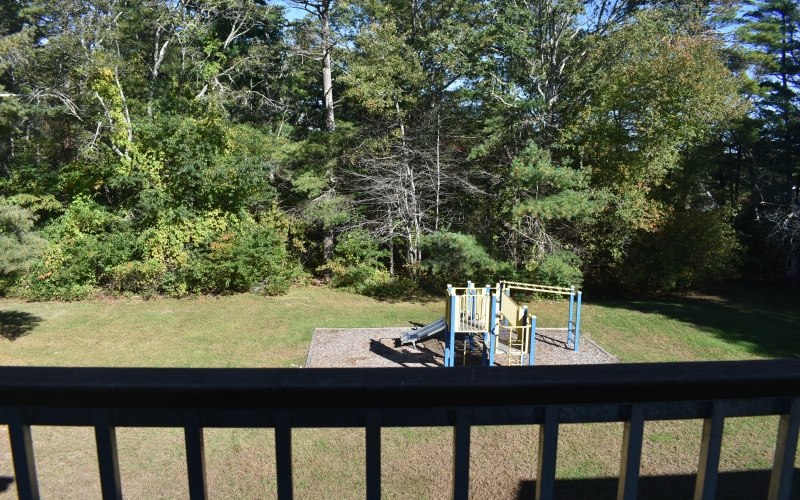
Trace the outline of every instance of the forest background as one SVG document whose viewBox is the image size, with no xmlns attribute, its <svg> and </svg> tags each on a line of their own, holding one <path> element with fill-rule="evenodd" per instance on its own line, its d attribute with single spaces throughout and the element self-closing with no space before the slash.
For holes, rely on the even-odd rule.
<svg viewBox="0 0 800 500">
<path fill-rule="evenodd" d="M 383 295 L 473 280 L 480 285 L 502 279 L 589 287 L 605 294 L 652 293 L 702 285 L 733 277 L 761 280 L 796 289 L 800 262 L 800 8 L 791 0 L 716 3 L 627 0 L 301 0 L 284 5 L 256 0 L 0 0 L 0 293 L 35 300 L 84 298 L 99 293 L 181 296 L 225 292 L 283 293 L 292 283 L 317 279 L 361 293 Z"/>
</svg>

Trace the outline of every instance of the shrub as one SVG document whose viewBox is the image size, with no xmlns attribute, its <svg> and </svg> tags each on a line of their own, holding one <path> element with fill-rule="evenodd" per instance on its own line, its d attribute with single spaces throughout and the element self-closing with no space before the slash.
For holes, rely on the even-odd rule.
<svg viewBox="0 0 800 500">
<path fill-rule="evenodd" d="M 63 215 L 44 228 L 43 233 L 49 242 L 41 258 L 34 263 L 28 272 L 19 278 L 8 293 L 31 300 L 75 300 L 89 297 L 97 290 L 107 269 L 131 260 L 135 252 L 136 239 L 128 222 L 87 198 L 77 198 Z"/>
<path fill-rule="evenodd" d="M 259 223 L 247 218 L 223 228 L 213 234 L 205 241 L 199 243 L 190 251 L 188 261 L 174 273 L 176 282 L 171 285 L 173 291 L 181 291 L 181 281 L 185 282 L 185 290 L 189 293 L 217 293 L 250 291 L 261 294 L 274 295 L 287 292 L 296 269 L 289 262 L 286 246 L 286 228 L 285 219 L 276 212 L 273 216 Z"/>
<path fill-rule="evenodd" d="M 561 287 L 580 286 L 583 280 L 583 274 L 579 267 L 582 263 L 579 257 L 572 252 L 565 250 L 559 250 L 551 254 L 547 255 L 539 261 L 530 260 L 526 266 L 532 277 L 534 282 L 538 284 Z"/>
<path fill-rule="evenodd" d="M 105 273 L 109 290 L 117 294 L 128 292 L 136 293 L 146 296 L 152 295 L 157 292 L 166 268 L 163 262 L 154 259 L 150 259 L 145 261 L 131 261 L 110 267 Z"/>
<path fill-rule="evenodd" d="M 330 286 L 368 295 L 383 295 L 391 288 L 385 288 L 393 280 L 381 260 L 389 256 L 388 251 L 381 249 L 378 242 L 363 230 L 355 230 L 343 234 L 337 238 L 334 257 L 331 262 L 319 267 L 317 271 L 330 270 L 332 274 Z"/>
</svg>

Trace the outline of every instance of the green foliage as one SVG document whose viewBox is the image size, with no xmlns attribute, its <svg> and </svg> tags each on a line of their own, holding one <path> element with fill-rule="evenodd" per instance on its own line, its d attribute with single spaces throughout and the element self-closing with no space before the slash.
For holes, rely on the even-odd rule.
<svg viewBox="0 0 800 500">
<path fill-rule="evenodd" d="M 578 287 L 582 284 L 583 278 L 583 274 L 579 268 L 582 263 L 580 258 L 572 252 L 565 250 L 560 250 L 545 256 L 539 261 L 530 260 L 525 266 L 530 273 L 534 283 L 552 286 L 565 287 L 575 286 Z"/>
<path fill-rule="evenodd" d="M 290 286 L 293 269 L 288 261 L 285 245 L 286 237 L 285 228 L 281 228 L 281 221 L 273 221 L 259 223 L 243 221 L 225 231 L 215 233 L 213 237 L 202 242 L 191 253 L 192 257 L 186 265 L 176 272 L 176 276 L 184 279 L 188 293 L 218 293 L 250 291 L 265 295 L 278 295 L 286 292 Z"/>
<path fill-rule="evenodd" d="M 0 187 L 4 228 L 1 242 L 4 290 L 33 299 L 76 299 L 103 290 L 116 294 L 279 293 L 303 272 L 324 272 L 334 286 L 371 294 L 418 286 L 427 277 L 433 286 L 511 277 L 567 286 L 579 282 L 629 289 L 672 289 L 727 275 L 736 246 L 732 227 L 746 233 L 741 241 L 763 240 L 769 205 L 788 207 L 800 184 L 797 1 L 759 0 L 737 13 L 735 4 L 634 3 L 611 11 L 600 1 L 429 0 L 424 6 L 392 0 L 334 1 L 327 48 L 312 29 L 322 27 L 313 16 L 287 24 L 282 8 L 268 2 L 69 2 L 42 0 L 36 3 L 0 1 Z M 337 127 L 326 111 L 320 63 L 329 48 Z M 390 278 L 385 265 L 390 256 L 364 231 L 342 232 L 355 225 L 393 246 L 392 260 L 414 283 Z M 774 267 L 777 251 L 748 243 L 751 258 Z M 739 15 L 738 45 L 726 43 L 719 22 L 731 20 Z M 677 236 L 684 226 L 692 238 Z"/>
<path fill-rule="evenodd" d="M 719 211 L 702 211 L 693 210 L 675 213 L 653 234 L 641 232 L 628 249 L 628 258 L 614 270 L 623 289 L 649 294 L 655 291 L 681 289 L 708 284 L 730 275 L 731 266 L 735 261 L 739 245 L 736 234 Z"/>
<path fill-rule="evenodd" d="M 262 214 L 259 222 L 246 215 L 239 216 L 213 211 L 176 223 L 167 218 L 142 236 L 147 257 L 160 263 L 167 271 L 160 275 L 159 291 L 171 296 L 205 293 L 223 293 L 235 291 L 250 291 L 270 295 L 286 292 L 296 271 L 289 260 L 286 246 L 288 223 L 284 215 L 273 209 Z"/>
<path fill-rule="evenodd" d="M 430 276 L 433 283 L 440 287 L 448 283 L 454 284 L 472 281 L 478 286 L 494 282 L 505 277 L 512 270 L 510 265 L 492 258 L 486 250 L 479 244 L 474 236 L 455 232 L 441 231 L 425 237 L 422 245 L 424 257 L 421 263 L 421 269 Z"/>
<path fill-rule="evenodd" d="M 555 165 L 549 152 L 538 147 L 532 140 L 526 148 L 511 162 L 511 183 L 526 193 L 534 194 L 533 197 L 523 199 L 515 207 L 517 217 L 526 216 L 539 217 L 545 220 L 580 218 L 587 218 L 601 211 L 605 205 L 602 194 L 595 193 L 590 188 L 590 173 L 588 169 L 577 169 L 570 167 L 568 160 L 566 165 Z"/>
<path fill-rule="evenodd" d="M 381 259 L 388 258 L 388 252 L 380 248 L 379 243 L 363 230 L 353 230 L 338 236 L 334 258 L 330 262 L 319 267 L 317 271 L 331 270 L 332 275 L 330 286 L 337 288 L 341 288 L 358 293 L 369 295 L 381 294 L 389 285 L 392 279 Z"/>
<path fill-rule="evenodd" d="M 46 244 L 45 240 L 40 237 L 33 229 L 36 217 L 31 211 L 14 204 L 8 204 L 4 198 L 0 197 L 0 269 L 5 274 L 28 270 L 34 264 L 41 254 Z"/>
<path fill-rule="evenodd" d="M 166 271 L 166 268 L 163 262 L 155 259 L 150 259 L 146 261 L 131 261 L 108 268 L 106 272 L 107 287 L 113 293 L 117 294 L 130 293 L 148 297 L 158 292 L 159 285 Z"/>
<path fill-rule="evenodd" d="M 128 221 L 110 212 L 88 198 L 77 198 L 64 214 L 44 229 L 43 233 L 49 242 L 44 254 L 32 267 L 28 273 L 20 277 L 14 288 L 10 289 L 11 294 L 33 300 L 75 300 L 88 297 L 96 292 L 104 277 L 106 269 L 119 265 L 132 259 L 135 254 L 136 238 Z"/>
</svg>

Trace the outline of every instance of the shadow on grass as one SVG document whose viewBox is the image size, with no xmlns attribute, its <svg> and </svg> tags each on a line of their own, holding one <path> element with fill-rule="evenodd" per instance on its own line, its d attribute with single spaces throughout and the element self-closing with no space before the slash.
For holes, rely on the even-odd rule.
<svg viewBox="0 0 800 500">
<path fill-rule="evenodd" d="M 0 311 L 0 337 L 13 341 L 31 332 L 38 324 L 42 322 L 42 318 L 26 312 L 18 311 Z"/>
<path fill-rule="evenodd" d="M 638 311 L 647 314 L 658 314 L 694 325 L 717 338 L 737 345 L 753 354 L 766 357 L 800 357 L 800 296 L 781 292 L 758 286 L 746 287 L 737 284 L 727 289 L 715 291 L 713 295 L 695 295 L 643 301 L 629 300 L 598 301 L 600 306 Z"/>
<path fill-rule="evenodd" d="M 716 500 L 733 500 L 767 498 L 771 470 L 757 470 L 753 471 L 719 472 Z M 638 500 L 670 500 L 693 497 L 696 479 L 696 475 L 673 475 L 671 476 L 646 476 L 640 478 Z M 589 479 L 564 479 L 556 481 L 555 492 L 555 500 L 592 500 L 615 499 L 617 494 L 618 478 L 591 478 Z M 517 497 L 518 500 L 535 499 L 536 481 L 520 481 Z M 793 478 L 792 499 L 800 499 L 800 475 L 796 469 Z"/>
<path fill-rule="evenodd" d="M 0 493 L 7 491 L 8 491 L 11 486 L 14 482 L 14 478 L 12 477 L 4 476 L 0 476 Z"/>
<path fill-rule="evenodd" d="M 392 304 L 412 302 L 424 304 L 439 302 L 442 304 L 443 310 L 445 306 L 445 295 L 430 294 L 426 292 L 412 291 L 412 292 L 394 295 L 370 295 L 370 297 L 380 302 Z"/>
</svg>

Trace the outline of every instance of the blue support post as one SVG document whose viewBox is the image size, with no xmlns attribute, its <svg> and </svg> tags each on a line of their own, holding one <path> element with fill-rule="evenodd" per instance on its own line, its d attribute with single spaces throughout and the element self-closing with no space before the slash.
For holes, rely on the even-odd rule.
<svg viewBox="0 0 800 500">
<path fill-rule="evenodd" d="M 450 312 L 448 333 L 445 340 L 445 353 L 444 366 L 452 366 L 451 361 L 453 352 L 456 324 L 457 310 L 456 312 L 457 302 L 457 297 L 454 291 L 450 291 L 454 294 L 449 297 L 450 303 Z"/>
<path fill-rule="evenodd" d="M 494 366 L 495 348 L 495 340 L 496 336 L 494 330 L 496 327 L 496 306 L 498 297 L 492 294 L 490 301 L 490 306 L 489 323 L 486 328 L 486 331 L 489 338 L 489 347 L 488 366 Z M 487 286 L 487 292 L 491 294 L 490 287 Z M 502 290 L 498 295 L 502 296 Z"/>
<path fill-rule="evenodd" d="M 530 322 L 531 326 L 530 330 L 529 347 L 529 366 L 533 366 L 534 364 L 536 341 L 536 326 L 537 320 L 536 316 L 532 316 Z"/>
<path fill-rule="evenodd" d="M 456 322 L 461 320 L 457 318 L 461 315 L 456 313 L 456 309 L 458 301 L 456 295 L 454 295 L 451 300 L 452 300 L 452 311 L 451 316 L 453 321 L 452 326 L 450 330 L 449 341 L 449 357 L 448 366 L 453 367 L 455 360 L 455 342 Z"/>
<path fill-rule="evenodd" d="M 529 320 L 528 313 L 528 307 L 523 305 L 522 322 L 522 327 L 523 327 L 522 331 L 524 332 Z M 528 339 L 528 345 L 523 344 L 522 348 L 523 354 L 527 351 L 530 357 L 530 339 Z M 524 364 L 524 355 L 521 361 L 521 365 Z"/>
<path fill-rule="evenodd" d="M 577 313 L 575 330 L 574 343 L 574 351 L 578 352 L 579 348 L 580 322 L 582 292 L 577 292 Z"/>
<path fill-rule="evenodd" d="M 570 297 L 569 314 L 568 327 L 567 325 L 568 333 L 567 344 L 574 339 L 572 335 L 574 323 L 573 322 L 574 305 L 574 301 L 575 291 L 573 285 L 570 289 Z"/>
</svg>

